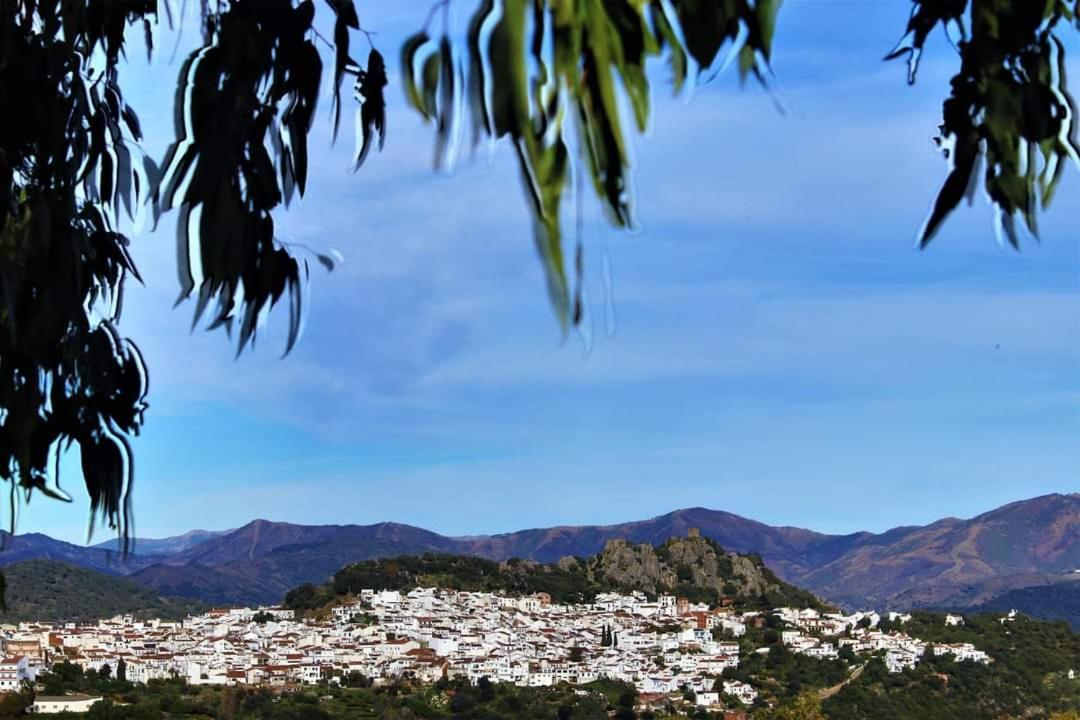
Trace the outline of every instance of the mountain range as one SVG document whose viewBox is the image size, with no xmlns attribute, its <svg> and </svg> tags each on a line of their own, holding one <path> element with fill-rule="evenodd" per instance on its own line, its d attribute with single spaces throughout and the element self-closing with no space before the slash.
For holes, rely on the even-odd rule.
<svg viewBox="0 0 1080 720">
<path fill-rule="evenodd" d="M 825 534 L 802 528 L 772 526 L 726 512 L 701 508 L 682 509 L 647 520 L 600 526 L 567 526 L 526 530 L 489 536 L 449 537 L 415 527 L 394 523 L 316 526 L 256 520 L 229 532 L 195 531 L 171 539 L 136 539 L 134 552 L 122 557 L 111 542 L 92 547 L 73 545 L 38 534 L 6 536 L 0 566 L 35 558 L 56 560 L 115 575 L 123 575 L 163 596 L 180 596 L 213 603 L 271 603 L 280 601 L 288 590 L 304 582 L 322 583 L 346 564 L 370 559 L 431 552 L 473 555 L 493 560 L 519 558 L 551 563 L 567 556 L 583 557 L 599 553 L 611 539 L 658 545 L 672 537 L 685 537 L 692 527 L 733 553 L 757 553 L 779 577 L 840 605 L 894 609 L 918 607 L 963 608 L 992 605 L 996 598 L 1013 597 L 1021 604 L 1051 592 L 1055 601 L 1041 604 L 1080 625 L 1076 580 L 1080 582 L 1080 493 L 1048 495 L 1011 503 L 969 519 L 946 518 L 928 525 L 899 527 L 881 533 Z"/>
</svg>

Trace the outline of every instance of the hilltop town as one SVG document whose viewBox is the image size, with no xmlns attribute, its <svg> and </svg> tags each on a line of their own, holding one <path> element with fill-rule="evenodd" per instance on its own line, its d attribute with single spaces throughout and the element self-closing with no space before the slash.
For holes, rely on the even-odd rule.
<svg viewBox="0 0 1080 720">
<path fill-rule="evenodd" d="M 882 618 L 875 612 L 838 613 L 791 607 L 746 611 L 691 602 L 677 596 L 604 593 L 588 604 L 556 604 L 544 592 L 523 596 L 417 587 L 409 591 L 364 589 L 320 619 L 296 617 L 294 610 L 278 607 L 220 609 L 174 622 L 117 617 L 85 625 L 24 623 L 3 629 L 4 660 L 0 665 L 0 691 L 12 691 L 59 663 L 71 663 L 88 671 L 109 672 L 135 683 L 179 677 L 191 685 L 280 687 L 344 683 L 361 676 L 376 684 L 405 679 L 426 684 L 454 678 L 531 687 L 582 685 L 602 679 L 631 683 L 645 701 L 679 693 L 706 707 L 750 706 L 758 699 L 759 688 L 729 676 L 749 654 L 774 652 L 768 643 L 756 648 L 747 637 L 771 633 L 788 651 L 820 659 L 848 658 L 853 672 L 871 653 L 882 657 L 891 673 L 915 666 L 927 651 L 974 663 L 990 663 L 992 658 L 969 643 L 931 644 L 901 632 L 878 629 Z M 51 707 L 65 709 L 63 698 L 48 698 Z M 893 613 L 889 625 L 902 625 L 906 617 Z M 947 623 L 962 623 L 960 616 L 947 616 Z M 39 712 L 50 710 L 39 700 Z"/>
</svg>

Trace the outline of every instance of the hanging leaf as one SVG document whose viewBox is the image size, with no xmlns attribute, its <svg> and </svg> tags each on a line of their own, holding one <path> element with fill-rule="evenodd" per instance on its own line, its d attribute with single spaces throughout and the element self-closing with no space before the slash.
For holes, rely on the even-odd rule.
<svg viewBox="0 0 1080 720">
<path fill-rule="evenodd" d="M 359 169 L 366 158 L 372 144 L 373 137 L 377 134 L 379 151 L 383 149 L 386 133 L 386 108 L 383 90 L 388 81 L 383 56 L 373 48 L 369 53 L 367 68 L 358 74 L 357 83 L 357 94 L 362 102 L 358 130 L 362 136 L 354 161 L 354 170 Z"/>
<path fill-rule="evenodd" d="M 468 21 L 464 43 L 468 61 L 459 60 L 454 39 L 444 35 L 436 46 L 425 29 L 407 39 L 402 48 L 402 74 L 407 102 L 426 119 L 436 121 L 435 154 L 440 165 L 447 160 L 460 120 L 455 114 L 459 107 L 467 108 L 473 148 L 484 137 L 509 139 L 514 148 L 533 217 L 535 238 L 556 315 L 563 326 L 576 322 L 582 313 L 571 312 L 559 219 L 570 163 L 565 123 L 568 116 L 578 133 L 577 146 L 595 191 L 613 224 L 626 228 L 634 226 L 628 140 L 620 110 L 620 94 L 626 94 L 635 128 L 642 132 L 649 123 L 651 90 L 646 66 L 649 59 L 668 52 L 677 91 L 685 85 L 692 56 L 701 69 L 709 67 L 722 45 L 743 42 L 743 71 L 763 78 L 758 65 L 769 60 L 780 0 L 749 2 L 702 0 L 633 0 L 545 3 L 532 0 L 482 0 Z M 463 87 L 466 102 L 459 101 Z"/>
<path fill-rule="evenodd" d="M 328 4 L 332 7 L 336 14 L 334 29 L 334 45 L 335 59 L 334 88 L 332 106 L 333 116 L 332 137 L 336 139 L 340 123 L 341 105 L 341 88 L 348 66 L 357 64 L 351 61 L 349 56 L 350 42 L 349 29 L 359 29 L 359 20 L 352 0 L 328 0 Z M 303 7 L 304 15 L 297 21 L 304 27 L 310 26 L 313 9 L 309 0 L 305 0 L 297 10 L 299 14 Z M 310 15 L 305 6 L 311 6 Z"/>
<path fill-rule="evenodd" d="M 407 39 L 402 45 L 402 77 L 408 103 L 415 109 L 422 114 L 425 120 L 430 120 L 433 116 L 433 111 L 425 102 L 416 81 L 416 67 L 418 51 L 428 43 L 430 39 L 426 32 L 420 32 Z"/>
</svg>

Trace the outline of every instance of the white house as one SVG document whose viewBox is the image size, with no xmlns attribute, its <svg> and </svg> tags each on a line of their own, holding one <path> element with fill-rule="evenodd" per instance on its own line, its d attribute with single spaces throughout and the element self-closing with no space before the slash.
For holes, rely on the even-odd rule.
<svg viewBox="0 0 1080 720">
<path fill-rule="evenodd" d="M 33 676 L 29 669 L 27 656 L 19 656 L 0 659 L 0 692 L 13 692 L 19 690 L 24 682 L 32 680 Z"/>
<path fill-rule="evenodd" d="M 711 706 L 718 705 L 720 701 L 719 698 L 719 693 L 714 691 L 706 691 L 702 692 L 696 693 L 695 700 L 696 704 L 700 706 Z"/>
<path fill-rule="evenodd" d="M 40 695 L 36 697 L 34 703 L 27 709 L 27 713 L 36 714 L 51 714 L 65 712 L 81 713 L 88 712 L 92 706 L 103 698 L 75 694 L 77 695 L 49 696 Z"/>
<path fill-rule="evenodd" d="M 758 695 L 757 691 L 751 686 L 745 683 L 733 680 L 725 680 L 723 683 L 723 692 L 734 697 L 744 704 L 752 704 L 756 699 Z"/>
</svg>

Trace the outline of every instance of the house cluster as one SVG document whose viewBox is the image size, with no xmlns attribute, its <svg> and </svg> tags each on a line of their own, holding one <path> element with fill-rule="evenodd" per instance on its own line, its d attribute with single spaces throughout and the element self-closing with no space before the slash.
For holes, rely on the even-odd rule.
<svg viewBox="0 0 1080 720">
<path fill-rule="evenodd" d="M 794 652 L 824 659 L 838 658 L 841 649 L 848 648 L 855 654 L 882 654 L 889 672 L 898 672 L 916 665 L 930 646 L 935 656 L 952 655 L 956 661 L 968 661 L 986 664 L 990 662 L 990 657 L 969 643 L 930 644 L 901 632 L 883 632 L 877 628 L 882 618 L 875 612 L 858 612 L 848 615 L 821 613 L 813 609 L 781 608 L 774 612 L 792 629 L 782 631 L 781 639 L 785 646 Z M 911 619 L 911 614 L 889 613 L 889 620 L 902 625 Z M 947 615 L 944 621 L 946 625 L 955 626 L 964 623 L 961 616 Z"/>
<path fill-rule="evenodd" d="M 554 603 L 544 592 L 525 597 L 418 588 L 408 592 L 365 590 L 321 620 L 295 618 L 291 610 L 279 608 L 221 609 L 175 622 L 117 617 L 86 625 L 25 623 L 0 629 L 4 659 L 0 663 L 0 691 L 16 689 L 52 664 L 66 661 L 100 673 L 104 666 L 134 682 L 180 677 L 192 684 L 279 686 L 341 681 L 355 673 L 378 683 L 404 678 L 427 682 L 456 677 L 531 686 L 582 684 L 603 678 L 630 682 L 647 698 L 691 691 L 702 706 L 735 701 L 751 705 L 759 694 L 751 685 L 719 675 L 740 663 L 739 637 L 769 621 L 765 613 L 713 608 L 664 594 L 653 600 L 642 594 L 600 594 L 591 604 L 567 605 Z M 780 621 L 782 643 L 794 651 L 830 659 L 846 646 L 856 653 L 884 652 L 891 671 L 915 664 L 927 645 L 904 634 L 879 632 L 877 613 L 820 613 L 813 609 L 779 608 L 772 612 Z M 988 662 L 985 654 L 968 645 L 934 646 L 934 653 L 952 653 L 959 659 Z"/>
</svg>

